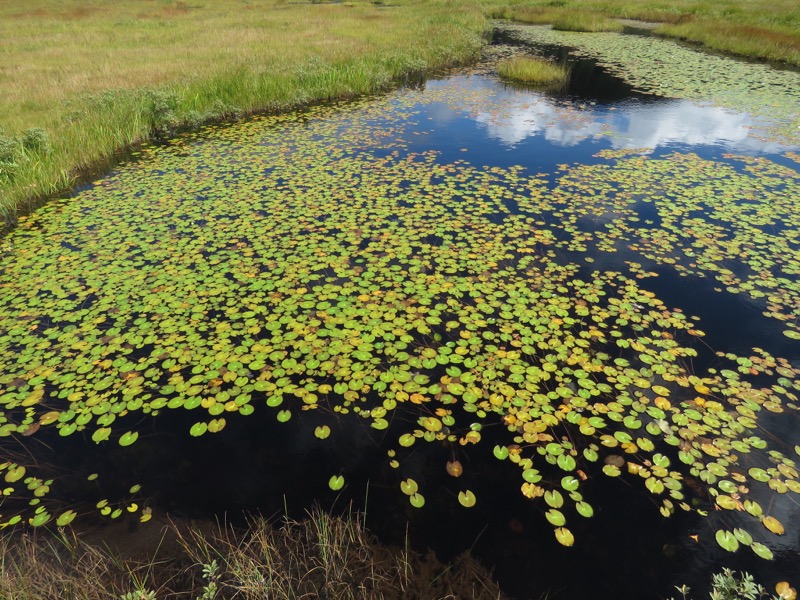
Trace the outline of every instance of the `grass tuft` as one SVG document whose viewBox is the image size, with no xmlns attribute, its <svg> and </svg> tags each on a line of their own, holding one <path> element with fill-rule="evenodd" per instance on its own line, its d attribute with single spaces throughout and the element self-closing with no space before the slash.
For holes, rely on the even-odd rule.
<svg viewBox="0 0 800 600">
<path fill-rule="evenodd" d="M 469 598 L 501 598 L 501 593 L 486 572 L 473 559 L 462 555 L 449 565 L 441 565 L 432 554 L 424 557 L 409 550 L 382 546 L 366 531 L 358 518 L 335 517 L 316 509 L 303 521 L 288 521 L 278 530 L 260 518 L 252 521 L 245 532 L 237 532 L 229 528 L 222 528 L 210 535 L 194 531 L 182 540 L 186 551 L 198 566 L 217 560 L 216 578 L 222 596 L 256 600 L 268 597 L 280 599 L 310 597 L 334 600 L 357 598 Z"/>
<path fill-rule="evenodd" d="M 381 545 L 364 527 L 358 515 L 340 518 L 315 509 L 303 521 L 286 521 L 278 528 L 262 518 L 254 518 L 245 529 L 229 526 L 167 525 L 156 546 L 137 558 L 128 557 L 106 545 L 90 544 L 71 534 L 52 535 L 39 529 L 34 536 L 6 534 L 0 538 L 0 598 L 35 600 L 46 598 L 68 598 L 72 600 L 150 600 L 169 598 L 176 600 L 219 600 L 227 597 L 242 600 L 321 598 L 332 600 L 387 600 L 413 598 L 480 600 L 501 600 L 503 596 L 490 574 L 466 553 L 445 566 L 431 554 L 423 556 L 408 549 Z"/>
<path fill-rule="evenodd" d="M 552 22 L 553 29 L 565 31 L 582 32 L 615 32 L 622 31 L 623 25 L 617 20 L 593 13 L 577 12 L 565 14 Z"/>
<path fill-rule="evenodd" d="M 745 57 L 757 57 L 800 65 L 800 32 L 764 28 L 747 24 L 731 23 L 720 23 L 714 20 L 698 19 L 675 24 L 664 24 L 654 30 L 658 34 L 702 44 L 710 48 Z"/>
<path fill-rule="evenodd" d="M 538 57 L 514 57 L 504 61 L 498 65 L 498 73 L 504 79 L 519 83 L 534 85 L 565 85 L 569 79 L 569 71 L 566 67 Z"/>
</svg>

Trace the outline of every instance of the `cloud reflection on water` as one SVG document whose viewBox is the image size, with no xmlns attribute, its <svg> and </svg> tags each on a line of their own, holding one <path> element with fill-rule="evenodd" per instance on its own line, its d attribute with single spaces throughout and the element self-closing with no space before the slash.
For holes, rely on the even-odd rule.
<svg viewBox="0 0 800 600">
<path fill-rule="evenodd" d="M 654 149 L 669 145 L 718 146 L 727 150 L 751 153 L 778 153 L 792 148 L 775 142 L 756 137 L 751 129 L 756 123 L 747 113 L 737 113 L 717 107 L 684 100 L 629 101 L 612 105 L 595 105 L 565 100 L 527 91 L 499 88 L 491 80 L 469 81 L 470 88 L 492 86 L 496 101 L 502 102 L 502 110 L 494 112 L 476 112 L 473 119 L 485 127 L 488 135 L 508 146 L 512 146 L 538 134 L 554 145 L 568 147 L 587 141 L 606 139 L 614 149 L 635 148 Z"/>
</svg>

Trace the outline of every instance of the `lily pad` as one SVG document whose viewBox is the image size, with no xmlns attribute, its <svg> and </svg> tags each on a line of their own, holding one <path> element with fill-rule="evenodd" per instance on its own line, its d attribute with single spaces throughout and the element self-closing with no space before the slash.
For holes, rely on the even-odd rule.
<svg viewBox="0 0 800 600">
<path fill-rule="evenodd" d="M 139 433 L 134 431 L 129 431 L 119 437 L 119 445 L 124 447 L 129 446 L 136 442 L 139 436 Z"/>
<path fill-rule="evenodd" d="M 474 494 L 471 490 L 467 490 L 459 492 L 458 497 L 459 503 L 463 506 L 468 508 L 473 507 L 476 503 L 476 498 Z"/>
<path fill-rule="evenodd" d="M 718 544 L 724 549 L 734 553 L 738 548 L 740 544 L 732 532 L 725 530 L 717 530 L 715 537 Z"/>
<path fill-rule="evenodd" d="M 564 546 L 569 547 L 573 546 L 575 541 L 574 537 L 571 531 L 564 527 L 559 527 L 555 529 L 555 535 L 556 539 L 560 544 Z"/>
</svg>

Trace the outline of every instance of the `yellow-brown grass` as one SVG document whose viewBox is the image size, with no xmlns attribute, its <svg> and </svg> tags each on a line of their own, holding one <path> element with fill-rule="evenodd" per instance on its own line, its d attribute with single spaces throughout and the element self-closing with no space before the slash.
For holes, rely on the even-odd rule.
<svg viewBox="0 0 800 600">
<path fill-rule="evenodd" d="M 484 39 L 487 15 L 522 19 L 528 22 L 566 24 L 620 18 L 645 19 L 664 23 L 659 32 L 696 41 L 720 50 L 800 64 L 800 5 L 794 0 L 606 0 L 397 0 L 385 5 L 371 2 L 307 3 L 284 0 L 220 0 L 195 4 L 180 0 L 9 0 L 0 3 L 0 229 L 12 222 L 17 212 L 33 199 L 69 187 L 78 172 L 109 159 L 119 148 L 178 128 L 233 114 L 288 109 L 308 102 L 375 92 L 438 68 L 474 60 Z M 33 147 L 22 144 L 26 130 L 43 129 L 50 142 Z"/>
<path fill-rule="evenodd" d="M 55 535 L 41 529 L 30 536 L 5 532 L 0 538 L 0 599 L 19 600 L 69 599 L 74 600 L 104 600 L 121 598 L 133 600 L 219 598 L 237 598 L 243 600 L 318 598 L 333 600 L 401 600 L 407 598 L 460 598 L 464 600 L 501 600 L 503 596 L 487 570 L 465 553 L 444 566 L 431 553 L 424 557 L 408 549 L 383 545 L 365 530 L 358 516 L 335 517 L 315 509 L 305 520 L 285 522 L 277 527 L 258 517 L 245 528 L 209 524 L 171 523 L 160 517 L 163 527 L 154 523 L 144 526 L 155 530 L 140 537 L 150 541 L 131 549 L 124 540 L 89 543 L 69 531 Z"/>
<path fill-rule="evenodd" d="M 52 148 L 46 153 L 24 153 L 18 143 L 15 157 L 0 166 L 0 228 L 24 201 L 68 186 L 76 172 L 110 156 L 114 150 L 164 130 L 226 114 L 283 109 L 313 101 L 379 91 L 410 76 L 473 60 L 478 55 L 486 22 L 480 4 L 468 4 L 455 11 L 448 0 L 402 1 L 388 8 L 372 3 L 331 4 L 291 3 L 280 0 L 220 0 L 195 5 L 167 0 L 122 0 L 112 3 L 101 0 L 35 0 L 0 3 L 0 135 L 15 143 L 24 130 L 42 127 L 50 137 Z M 169 111 L 141 90 L 158 90 Z"/>
<path fill-rule="evenodd" d="M 512 0 L 502 6 L 496 6 L 492 14 L 498 17 L 515 19 L 526 22 L 544 24 L 566 24 L 565 29 L 571 29 L 570 23 L 591 22 L 597 15 L 617 19 L 632 19 L 665 24 L 656 30 L 659 34 L 695 41 L 714 49 L 744 56 L 774 60 L 800 65 L 800 4 L 794 0 L 717 0 L 654 0 L 646 2 L 635 0 L 544 0 L 518 1 Z"/>
</svg>

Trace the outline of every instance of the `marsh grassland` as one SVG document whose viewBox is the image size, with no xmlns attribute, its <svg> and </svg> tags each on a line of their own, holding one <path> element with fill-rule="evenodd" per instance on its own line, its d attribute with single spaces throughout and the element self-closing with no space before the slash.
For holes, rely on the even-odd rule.
<svg viewBox="0 0 800 600">
<path fill-rule="evenodd" d="M 784 62 L 800 66 L 800 7 L 791 0 L 780 0 L 768 3 L 760 2 L 689 0 L 638 2 L 627 0 L 535 0 L 531 2 L 511 2 L 493 9 L 496 16 L 515 19 L 526 22 L 544 24 L 565 23 L 564 29 L 591 31 L 603 30 L 602 22 L 608 24 L 608 19 L 631 19 L 656 23 L 655 33 L 701 44 L 709 48 L 743 56 Z"/>
<path fill-rule="evenodd" d="M 225 0 L 201 5 L 169 0 L 122 0 L 111 5 L 101 0 L 35 0 L 27 3 L 7 2 L 0 7 L 0 219 L 6 227 L 39 197 L 68 189 L 80 174 L 112 161 L 115 151 L 151 137 L 212 120 L 261 111 L 277 111 L 316 101 L 376 92 L 445 67 L 475 60 L 487 29 L 487 15 L 587 31 L 619 28 L 616 18 L 642 19 L 662 23 L 656 31 L 694 41 L 725 51 L 800 64 L 799 8 L 792 0 L 780 0 L 768 4 L 730 0 L 724 3 L 692 0 L 641 4 L 622 0 L 582 0 L 550 2 L 416 0 L 396 2 L 295 3 L 282 0 Z"/>
<path fill-rule="evenodd" d="M 481 8 L 472 3 L 456 11 L 450 2 L 402 2 L 388 7 L 366 2 L 335 4 L 288 3 L 281 0 L 223 1 L 196 5 L 182 2 L 138 0 L 111 3 L 72 1 L 5 2 L 0 9 L 0 132 L 0 189 L 4 221 L 12 218 L 21 202 L 68 187 L 77 173 L 111 157 L 116 150 L 159 133 L 216 118 L 259 111 L 277 111 L 312 102 L 380 91 L 443 67 L 466 63 L 477 57 L 485 24 Z M 39 143 L 23 143 L 26 130 L 43 130 L 47 138 Z"/>
</svg>

